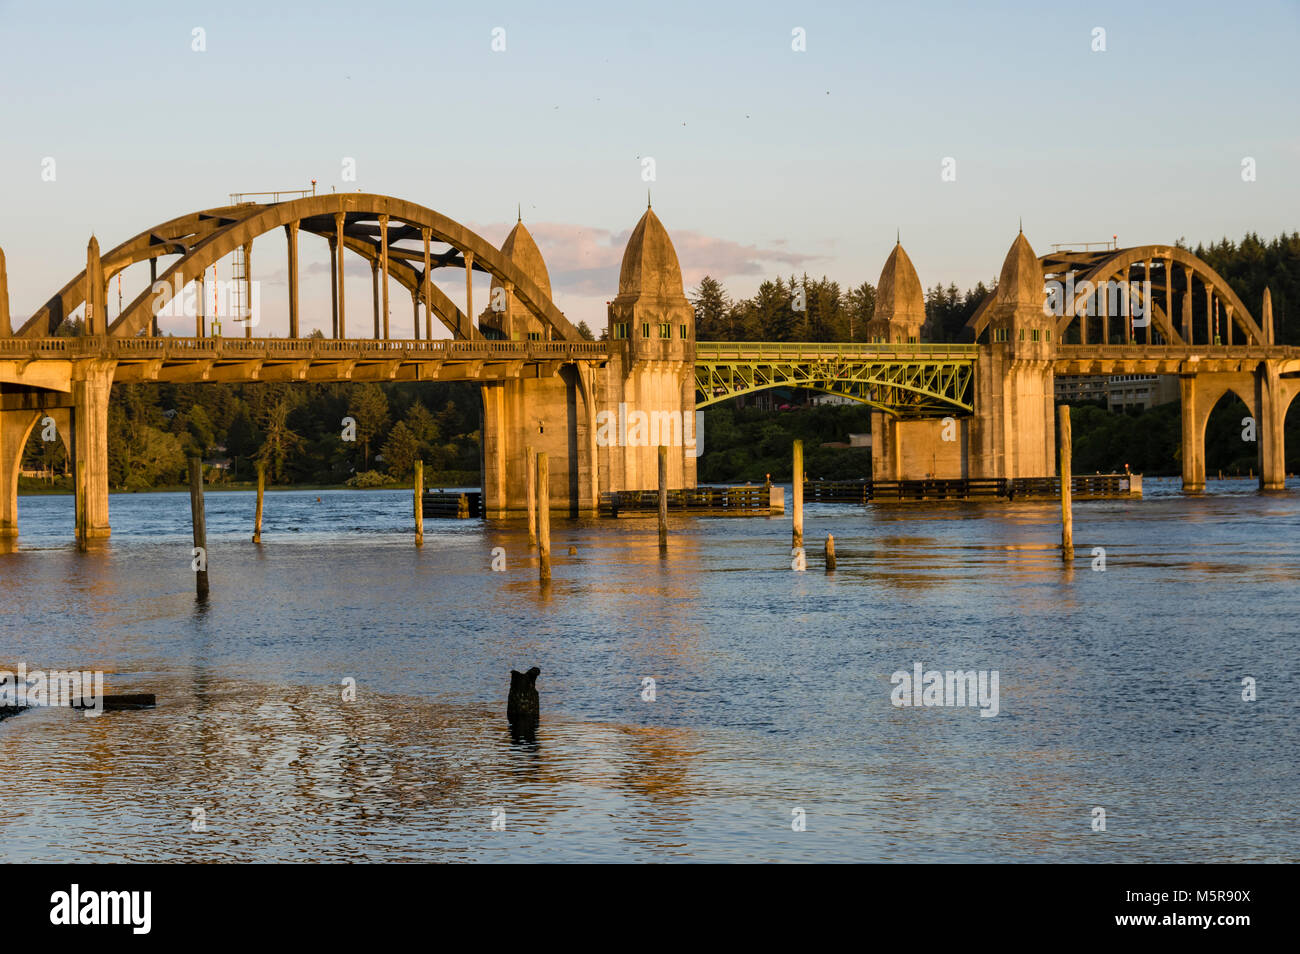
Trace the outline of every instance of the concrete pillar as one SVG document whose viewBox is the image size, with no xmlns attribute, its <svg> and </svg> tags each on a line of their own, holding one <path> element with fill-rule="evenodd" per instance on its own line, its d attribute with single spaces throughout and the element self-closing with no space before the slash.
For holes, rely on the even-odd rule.
<svg viewBox="0 0 1300 954">
<path fill-rule="evenodd" d="M 1219 343 L 1215 334 L 1214 321 L 1213 294 L 1213 288 L 1210 284 L 1205 284 L 1206 306 L 1206 342 L 1211 345 L 1215 345 Z"/>
<path fill-rule="evenodd" d="M 331 337 L 335 339 L 339 337 L 338 333 L 339 317 L 339 299 L 337 241 L 333 235 L 327 238 L 329 248 L 330 260 L 332 316 Z"/>
<path fill-rule="evenodd" d="M 205 300 L 206 296 L 205 271 L 199 273 L 196 279 L 196 320 L 195 335 L 199 338 L 205 337 Z"/>
<path fill-rule="evenodd" d="M 1108 297 L 1109 281 L 1100 281 L 1098 289 L 1098 308 L 1102 321 L 1102 330 L 1101 341 L 1102 345 L 1110 345 L 1110 339 Z"/>
<path fill-rule="evenodd" d="M 373 337 L 377 339 L 381 338 L 380 306 L 379 297 L 379 263 L 377 259 L 371 263 L 372 267 L 372 296 L 373 318 Z"/>
<path fill-rule="evenodd" d="M 466 252 L 464 256 L 466 281 L 466 319 L 472 324 L 474 317 L 472 298 L 472 273 L 474 257 L 473 252 Z M 507 306 L 507 314 L 509 304 L 508 300 L 511 284 L 506 282 Z M 471 337 L 467 333 L 464 337 Z"/>
<path fill-rule="evenodd" d="M 1193 278 L 1191 269 L 1186 269 L 1186 291 L 1183 296 L 1182 311 L 1183 336 L 1186 344 L 1190 346 L 1194 344 L 1192 282 Z"/>
<path fill-rule="evenodd" d="M 345 301 L 345 240 L 344 235 L 345 215 L 341 211 L 335 214 L 336 233 L 335 240 L 337 248 L 337 321 L 336 338 L 346 338 Z"/>
<path fill-rule="evenodd" d="M 244 318 L 245 338 L 252 338 L 253 317 L 252 312 L 252 291 L 251 260 L 252 242 L 250 241 L 243 246 L 244 264 L 244 280 L 245 288 L 244 309 L 245 313 L 242 317 Z"/>
<path fill-rule="evenodd" d="M 77 536 L 79 541 L 108 537 L 110 532 L 107 436 L 108 405 L 115 363 L 97 360 L 91 360 L 74 365 L 72 383 L 74 484 L 76 491 Z"/>
<path fill-rule="evenodd" d="M 1198 494 L 1203 492 L 1205 487 L 1205 469 L 1203 439 L 1203 432 L 1198 412 L 1197 378 L 1194 373 L 1180 374 L 1182 441 L 1181 448 L 1183 493 L 1188 494 Z"/>
<path fill-rule="evenodd" d="M 1270 289 L 1266 287 L 1263 294 L 1261 314 L 1261 328 L 1265 336 L 1264 344 L 1272 347 L 1275 343 L 1274 320 Z M 0 272 L 3 266 L 2 253 L 0 253 Z"/>
<path fill-rule="evenodd" d="M 152 310 L 150 325 L 150 332 L 151 336 L 156 337 L 160 336 L 159 324 L 157 312 L 158 305 L 155 300 Z M 157 257 L 149 259 L 150 271 L 150 285 L 151 289 L 156 285 L 157 279 Z"/>
<path fill-rule="evenodd" d="M 1259 489 L 1265 491 L 1279 491 L 1285 489 L 1285 415 L 1288 402 L 1283 392 L 1278 361 L 1267 360 L 1260 363 L 1256 373 L 1256 402 L 1260 415 L 1257 424 L 1257 438 L 1259 442 Z"/>
<path fill-rule="evenodd" d="M 379 216 L 380 230 L 380 256 L 382 276 L 382 322 L 383 338 L 387 340 L 390 336 L 389 295 L 389 265 L 388 230 L 389 217 L 386 213 Z"/>
<path fill-rule="evenodd" d="M 300 338 L 299 319 L 299 286 L 298 263 L 298 239 L 299 223 L 295 221 L 285 226 L 288 243 L 288 271 L 289 321 L 289 338 L 294 339 Z"/>
<path fill-rule="evenodd" d="M 432 341 L 432 314 L 430 284 L 431 280 L 430 244 L 431 232 L 430 228 L 422 228 L 423 252 L 423 273 L 422 284 L 425 309 L 426 329 L 426 340 Z"/>
</svg>

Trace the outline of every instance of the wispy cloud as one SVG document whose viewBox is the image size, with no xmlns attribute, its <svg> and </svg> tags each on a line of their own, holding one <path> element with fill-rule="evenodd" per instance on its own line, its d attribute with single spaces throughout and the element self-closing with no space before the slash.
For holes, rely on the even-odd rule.
<svg viewBox="0 0 1300 954">
<path fill-rule="evenodd" d="M 527 225 L 546 262 L 557 301 L 564 294 L 612 298 L 617 293 L 619 268 L 631 229 L 616 231 L 562 223 L 540 222 Z M 706 274 L 723 281 L 731 277 L 767 274 L 773 271 L 772 265 L 798 267 L 819 257 L 782 248 L 748 245 L 688 230 L 675 230 L 670 233 L 683 273 L 683 280 L 688 294 Z M 514 223 L 491 223 L 468 226 L 499 246 Z"/>
</svg>

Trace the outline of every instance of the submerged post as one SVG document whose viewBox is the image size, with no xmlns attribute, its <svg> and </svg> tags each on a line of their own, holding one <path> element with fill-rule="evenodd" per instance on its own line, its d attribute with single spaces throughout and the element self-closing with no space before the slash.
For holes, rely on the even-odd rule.
<svg viewBox="0 0 1300 954">
<path fill-rule="evenodd" d="M 423 503 L 423 460 L 415 460 L 414 465 L 414 507 L 415 529 L 415 546 L 422 546 L 424 538 Z"/>
<path fill-rule="evenodd" d="M 792 535 L 792 548 L 799 548 L 803 546 L 803 444 L 801 440 L 794 440 L 793 445 L 793 480 L 792 503 L 793 530 Z"/>
<path fill-rule="evenodd" d="M 833 535 L 828 534 L 825 545 L 825 570 L 830 571 L 836 569 L 836 564 L 835 543 Z"/>
<path fill-rule="evenodd" d="M 536 457 L 536 515 L 539 564 L 539 580 L 548 582 L 551 577 L 550 552 L 549 498 L 548 490 L 549 484 L 549 473 L 548 458 L 546 452 L 537 452 Z"/>
<path fill-rule="evenodd" d="M 1059 467 L 1061 491 L 1062 523 L 1062 541 L 1061 546 L 1062 560 L 1073 561 L 1071 479 L 1072 440 L 1070 410 L 1069 405 L 1061 405 L 1058 409 L 1058 429 L 1060 436 L 1060 463 Z"/>
<path fill-rule="evenodd" d="M 252 542 L 260 545 L 263 521 L 265 480 L 265 463 L 260 460 L 257 464 L 257 484 L 255 518 L 255 527 Z"/>
<path fill-rule="evenodd" d="M 536 510 L 536 450 L 530 446 L 526 450 L 526 491 L 528 544 L 535 544 L 537 537 Z"/>
<path fill-rule="evenodd" d="M 660 445 L 658 449 L 658 521 L 659 549 L 664 552 L 667 548 L 667 459 L 668 447 Z"/>
<path fill-rule="evenodd" d="M 205 600 L 209 594 L 209 584 L 207 564 L 206 529 L 203 492 L 202 462 L 198 457 L 191 457 L 189 461 L 190 491 L 191 498 L 193 545 L 196 551 L 193 564 L 196 580 L 196 594 L 198 599 Z"/>
</svg>

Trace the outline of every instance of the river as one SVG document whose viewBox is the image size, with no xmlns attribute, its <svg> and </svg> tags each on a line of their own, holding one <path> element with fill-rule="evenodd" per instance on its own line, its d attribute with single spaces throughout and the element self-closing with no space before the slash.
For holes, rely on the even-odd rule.
<svg viewBox="0 0 1300 954">
<path fill-rule="evenodd" d="M 1176 480 L 1147 480 L 1145 500 L 1076 502 L 1074 566 L 1060 564 L 1058 506 L 1048 503 L 806 507 L 807 571 L 791 571 L 789 518 L 673 519 L 668 557 L 659 556 L 654 520 L 553 520 L 554 581 L 541 587 L 521 522 L 427 520 L 424 548 L 412 546 L 409 491 L 268 492 L 262 546 L 251 544 L 252 493 L 207 493 L 211 600 L 195 604 L 187 494 L 113 494 L 111 540 L 85 554 L 74 550 L 71 497 L 21 497 L 19 545 L 0 555 L 0 668 L 104 670 L 107 692 L 156 692 L 158 708 L 85 717 L 66 709 L 32 709 L 0 722 L 0 827 L 10 860 L 945 861 L 1300 861 L 1297 637 L 1300 603 L 1300 494 L 1258 496 L 1251 481 L 1211 481 L 1207 496 L 1182 498 Z M 998 715 L 967 706 L 894 706 L 892 673 L 923 669 L 997 671 Z M 503 718 L 510 670 L 540 666 L 541 725 L 535 742 L 513 741 Z M 823 572 L 820 542 L 835 534 L 839 569 Z M 1257 700 L 1243 701 L 1243 678 L 1256 679 Z M 490 569 L 498 546 L 506 569 Z"/>
</svg>

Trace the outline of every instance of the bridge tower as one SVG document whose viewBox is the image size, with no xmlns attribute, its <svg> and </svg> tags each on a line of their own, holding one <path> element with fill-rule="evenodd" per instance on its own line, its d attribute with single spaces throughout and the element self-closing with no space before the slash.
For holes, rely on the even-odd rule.
<svg viewBox="0 0 1300 954">
<path fill-rule="evenodd" d="M 979 346 L 976 367 L 976 412 L 970 428 L 971 477 L 993 478 L 1042 477 L 1056 475 L 1054 394 L 1055 318 L 1045 311 L 1044 281 L 1038 259 L 1022 231 L 1015 239 L 1004 261 L 990 312 L 986 341 Z"/>
<path fill-rule="evenodd" d="M 969 476 L 968 419 L 955 420 L 950 427 L 942 420 L 931 417 L 903 417 L 887 411 L 873 410 L 871 414 L 872 451 L 872 475 L 879 480 L 934 478 L 955 479 Z M 907 345 L 920 343 L 926 316 L 923 287 L 909 257 L 899 241 L 888 257 L 878 280 L 873 316 L 866 326 L 870 341 L 879 344 Z"/>
<path fill-rule="evenodd" d="M 694 432 L 694 311 L 685 296 L 679 263 L 667 231 L 649 208 L 630 235 L 620 268 L 619 292 L 609 308 L 610 359 L 602 369 L 561 363 L 539 368 L 535 377 L 483 384 L 484 503 L 489 517 L 526 510 L 528 449 L 548 454 L 550 486 L 545 490 L 552 509 L 574 515 L 596 511 L 601 492 L 653 488 L 657 485 L 657 446 L 669 446 L 669 486 L 675 488 L 695 486 L 695 460 L 688 451 Z M 493 300 L 505 306 L 484 312 L 479 324 L 486 337 L 516 340 L 547 340 L 543 325 L 511 301 L 511 288 L 493 282 Z M 501 249 L 548 295 L 551 286 L 540 251 L 521 222 L 517 224 Z"/>
<path fill-rule="evenodd" d="M 585 451 L 589 421 L 590 387 L 577 367 L 558 363 L 536 368 L 536 376 L 482 384 L 481 391 L 483 406 L 483 488 L 485 513 L 492 517 L 527 511 L 528 449 L 548 455 L 550 488 L 544 489 L 553 509 L 581 512 L 584 500 L 594 499 L 590 455 Z M 492 278 L 488 307 L 480 314 L 480 331 L 489 339 L 517 341 L 548 340 L 549 332 L 516 298 L 511 283 Z M 547 266 L 536 243 L 520 219 L 508 235 L 500 250 L 550 298 L 551 288 Z"/>
<path fill-rule="evenodd" d="M 657 484 L 657 446 L 668 446 L 668 486 L 673 489 L 696 486 L 696 459 L 687 445 L 695 443 L 695 337 L 694 310 L 685 295 L 679 260 L 667 231 L 649 205 L 628 239 L 621 265 L 618 294 L 609 307 L 608 336 L 615 343 L 609 364 L 599 374 L 597 403 L 604 426 L 597 429 L 595 447 L 602 491 L 653 489 Z"/>
</svg>

